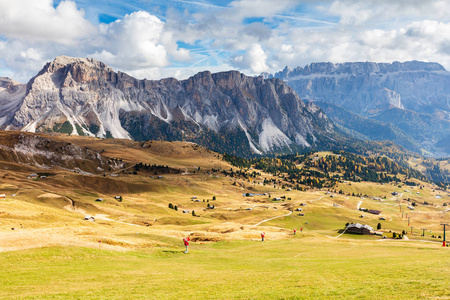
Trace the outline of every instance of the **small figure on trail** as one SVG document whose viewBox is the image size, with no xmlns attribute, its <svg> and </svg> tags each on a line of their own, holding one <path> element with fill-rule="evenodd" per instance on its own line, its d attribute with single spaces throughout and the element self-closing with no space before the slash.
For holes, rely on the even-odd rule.
<svg viewBox="0 0 450 300">
<path fill-rule="evenodd" d="M 295 236 L 296 234 L 296 229 L 293 230 L 294 234 Z"/>
<path fill-rule="evenodd" d="M 188 249 L 190 238 L 188 237 L 186 238 L 184 238 L 183 241 L 186 248 L 185 252 L 183 253 L 188 253 Z"/>
<path fill-rule="evenodd" d="M 303 228 L 301 228 L 300 230 L 302 233 Z"/>
<path fill-rule="evenodd" d="M 265 235 L 264 231 L 262 234 L 261 232 L 261 237 L 263 243 L 264 241 Z"/>
</svg>

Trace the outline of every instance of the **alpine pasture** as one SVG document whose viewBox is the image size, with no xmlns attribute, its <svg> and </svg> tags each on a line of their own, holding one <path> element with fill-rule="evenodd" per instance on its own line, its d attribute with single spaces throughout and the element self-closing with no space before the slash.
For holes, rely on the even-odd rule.
<svg viewBox="0 0 450 300">
<path fill-rule="evenodd" d="M 69 139 L 71 143 L 98 151 L 104 156 L 122 160 L 126 165 L 122 170 L 100 172 L 96 174 L 75 172 L 55 166 L 45 171 L 35 165 L 8 161 L 0 161 L 0 193 L 7 197 L 0 200 L 0 299 L 316 299 L 327 298 L 350 299 L 448 299 L 450 295 L 450 247 L 442 247 L 443 229 L 442 223 L 450 223 L 448 205 L 450 198 L 447 192 L 425 182 L 412 187 L 396 183 L 384 184 L 372 182 L 339 182 L 335 189 L 283 190 L 282 184 L 264 184 L 263 180 L 274 176 L 260 172 L 251 179 L 223 175 L 222 170 L 238 169 L 222 159 L 221 155 L 194 144 L 177 142 L 157 142 L 139 143 L 128 141 L 56 136 L 52 139 Z M 347 223 L 361 223 L 373 227 L 380 235 L 341 234 Z M 381 216 L 362 211 L 357 208 L 381 210 Z M 182 240 L 189 236 L 191 241 L 187 255 Z M 265 241 L 261 243 L 260 232 L 265 232 Z M 29 176 L 35 173 L 41 174 L 36 179 Z M 404 239 L 392 239 L 394 233 Z M 408 208 L 414 202 L 414 211 Z"/>
</svg>

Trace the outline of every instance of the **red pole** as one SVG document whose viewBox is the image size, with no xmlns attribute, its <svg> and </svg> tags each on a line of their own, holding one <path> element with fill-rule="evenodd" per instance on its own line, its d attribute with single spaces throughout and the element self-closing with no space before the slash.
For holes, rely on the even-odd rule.
<svg viewBox="0 0 450 300">
<path fill-rule="evenodd" d="M 443 224 L 441 222 L 441 225 L 443 225 L 444 229 L 443 234 L 443 246 L 446 247 L 446 226 L 449 224 Z"/>
</svg>

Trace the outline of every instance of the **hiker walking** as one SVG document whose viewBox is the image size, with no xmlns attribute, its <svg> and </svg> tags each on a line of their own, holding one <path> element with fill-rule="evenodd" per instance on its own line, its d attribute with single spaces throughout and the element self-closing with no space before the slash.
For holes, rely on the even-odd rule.
<svg viewBox="0 0 450 300">
<path fill-rule="evenodd" d="M 294 234 L 295 236 L 296 234 L 296 229 L 293 230 Z"/>
<path fill-rule="evenodd" d="M 303 228 L 299 229 L 301 230 L 302 233 Z"/>
<path fill-rule="evenodd" d="M 261 235 L 262 242 L 264 242 L 265 234 L 266 233 L 262 232 Z"/>
<path fill-rule="evenodd" d="M 188 237 L 186 238 L 184 238 L 183 241 L 186 248 L 185 252 L 183 253 L 188 253 L 188 249 L 190 238 Z"/>
</svg>

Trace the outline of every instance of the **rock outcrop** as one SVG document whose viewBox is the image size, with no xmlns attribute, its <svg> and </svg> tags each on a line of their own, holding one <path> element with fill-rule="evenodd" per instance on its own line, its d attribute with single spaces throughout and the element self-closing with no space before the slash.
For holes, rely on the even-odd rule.
<svg viewBox="0 0 450 300">
<path fill-rule="evenodd" d="M 16 163 L 21 165 L 32 166 L 46 169 L 59 168 L 80 173 L 90 173 L 97 174 L 113 172 L 125 168 L 126 164 L 120 160 L 106 157 L 96 151 L 67 142 L 59 141 L 46 136 L 21 132 L 5 132 L 0 132 L 0 161 L 11 163 Z"/>
</svg>

